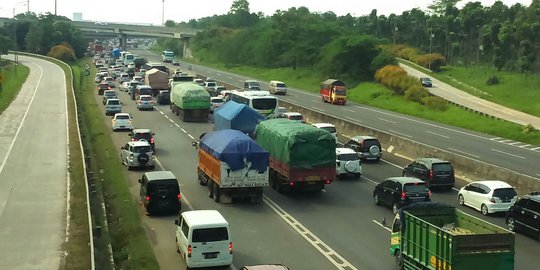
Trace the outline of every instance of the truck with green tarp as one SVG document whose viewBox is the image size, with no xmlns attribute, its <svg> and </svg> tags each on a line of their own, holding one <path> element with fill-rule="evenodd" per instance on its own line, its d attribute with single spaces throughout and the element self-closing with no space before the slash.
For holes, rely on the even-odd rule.
<svg viewBox="0 0 540 270">
<path fill-rule="evenodd" d="M 415 203 L 401 209 L 396 215 L 392 227 L 390 252 L 396 261 L 398 269 L 411 270 L 465 270 L 469 269 L 480 270 L 514 270 L 514 259 L 515 235 L 506 229 L 468 214 L 452 206 L 440 203 L 429 202 L 427 203 Z"/>
<path fill-rule="evenodd" d="M 254 134 L 255 141 L 270 154 L 269 173 L 270 185 L 279 192 L 283 192 L 292 188 L 319 190 L 323 189 L 325 184 L 329 184 L 333 182 L 336 176 L 336 155 L 335 151 L 336 147 L 336 142 L 334 137 L 328 132 L 310 125 L 299 122 L 286 119 L 270 119 L 259 123 L 256 128 Z"/>
<path fill-rule="evenodd" d="M 194 83 L 185 82 L 175 85 L 171 91 L 171 102 L 170 107 L 172 112 L 179 116 L 182 121 L 187 122 L 204 122 L 208 121 L 208 116 L 211 104 L 210 101 L 210 95 L 203 87 Z"/>
</svg>

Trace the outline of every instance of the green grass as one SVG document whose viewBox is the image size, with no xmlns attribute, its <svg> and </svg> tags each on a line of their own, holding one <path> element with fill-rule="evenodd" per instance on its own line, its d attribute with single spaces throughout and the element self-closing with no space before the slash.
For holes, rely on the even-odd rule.
<svg viewBox="0 0 540 270">
<path fill-rule="evenodd" d="M 23 65 L 15 65 L 11 62 L 6 60 L 0 60 L 0 68 L 3 79 L 1 83 L 2 85 L 2 89 L 0 92 L 0 114 L 7 108 L 18 94 L 29 73 L 29 68 Z"/>
<path fill-rule="evenodd" d="M 76 93 L 82 125 L 85 147 L 89 149 L 88 153 L 91 160 L 91 168 L 94 173 L 96 186 L 103 194 L 104 200 L 107 207 L 108 227 L 113 251 L 113 255 L 116 268 L 123 269 L 159 269 L 154 253 L 141 222 L 137 204 L 133 199 L 129 189 L 129 183 L 126 171 L 120 164 L 119 155 L 111 137 L 111 130 L 106 126 L 103 112 L 95 101 L 95 86 L 93 82 L 93 76 L 83 76 L 84 64 L 91 63 L 90 59 L 77 62 L 73 67 L 75 76 Z M 92 74 L 96 74 L 94 69 Z"/>
<path fill-rule="evenodd" d="M 350 101 L 421 118 L 468 129 L 535 145 L 540 145 L 540 132 L 536 131 L 527 133 L 523 132 L 524 127 L 520 125 L 505 121 L 494 119 L 474 113 L 450 104 L 447 111 L 442 111 L 434 110 L 415 102 L 405 100 L 403 96 L 396 96 L 393 91 L 380 84 L 373 82 L 363 82 L 349 90 L 348 97 Z M 325 79 L 315 75 L 317 73 L 313 70 L 305 68 L 294 70 L 290 68 L 266 69 L 242 66 L 230 67 L 220 63 L 209 63 L 201 62 L 199 63 L 219 69 L 252 77 L 265 81 L 276 80 L 284 81 L 288 86 L 305 90 L 309 92 L 317 93 L 319 90 L 319 83 Z"/>
<path fill-rule="evenodd" d="M 540 76 L 536 75 L 526 75 L 518 72 L 498 71 L 494 68 L 485 66 L 473 66 L 469 67 L 457 66 L 447 66 L 439 73 L 432 73 L 429 75 L 462 90 L 474 95 L 501 105 L 533 115 L 540 117 L 540 104 L 538 101 L 540 98 Z M 498 76 L 500 83 L 496 85 L 487 85 L 487 79 L 492 76 Z"/>
</svg>

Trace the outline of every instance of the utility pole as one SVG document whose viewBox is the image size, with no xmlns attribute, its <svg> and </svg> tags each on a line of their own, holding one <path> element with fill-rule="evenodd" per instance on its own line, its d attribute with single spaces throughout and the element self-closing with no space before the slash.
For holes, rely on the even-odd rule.
<svg viewBox="0 0 540 270">
<path fill-rule="evenodd" d="M 429 46 L 429 50 L 428 65 L 428 69 L 432 70 L 431 69 L 431 61 L 432 55 L 431 57 L 432 51 L 432 39 L 434 38 L 434 34 L 431 31 L 433 30 L 430 30 Z"/>
<path fill-rule="evenodd" d="M 56 17 L 57 14 L 57 0 L 55 0 L 55 4 L 54 13 Z"/>
<path fill-rule="evenodd" d="M 164 4 L 165 0 L 162 0 L 162 26 L 164 26 Z"/>
</svg>

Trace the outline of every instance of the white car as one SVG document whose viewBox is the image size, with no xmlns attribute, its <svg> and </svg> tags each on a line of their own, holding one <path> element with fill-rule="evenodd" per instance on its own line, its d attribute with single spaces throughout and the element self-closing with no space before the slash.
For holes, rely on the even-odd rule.
<svg viewBox="0 0 540 270">
<path fill-rule="evenodd" d="M 121 147 L 121 151 L 120 156 L 122 164 L 125 164 L 130 171 L 134 167 L 148 167 L 151 169 L 155 169 L 155 160 L 154 153 L 150 144 L 146 141 L 129 141 L 125 146 Z"/>
<path fill-rule="evenodd" d="M 154 110 L 154 101 L 152 96 L 150 95 L 140 95 L 138 100 L 137 101 L 137 109 L 140 110 Z"/>
<path fill-rule="evenodd" d="M 339 178 L 346 176 L 353 176 L 356 178 L 360 178 L 362 171 L 360 156 L 353 150 L 349 148 L 336 148 L 336 174 Z"/>
<path fill-rule="evenodd" d="M 116 113 L 112 118 L 112 130 L 114 131 L 123 129 L 128 130 L 133 130 L 132 118 L 129 113 Z"/>
<path fill-rule="evenodd" d="M 314 123 L 312 125 L 320 129 L 321 129 L 325 130 L 329 132 L 337 139 L 337 132 L 336 128 L 333 124 L 327 123 Z"/>
<path fill-rule="evenodd" d="M 123 92 L 128 92 L 129 86 L 130 86 L 130 82 L 124 82 L 119 86 L 119 90 Z"/>
<path fill-rule="evenodd" d="M 505 182 L 497 180 L 487 180 L 485 181 L 479 181 L 473 182 L 461 188 L 458 194 L 458 203 L 461 205 L 467 205 L 480 211 L 484 215 L 486 215 L 497 212 L 507 212 L 512 205 L 517 201 L 518 197 L 514 188 Z"/>
<path fill-rule="evenodd" d="M 224 99 L 221 97 L 211 97 L 210 104 L 211 102 L 211 106 L 210 111 L 212 112 L 216 109 L 220 107 L 224 103 Z"/>
</svg>

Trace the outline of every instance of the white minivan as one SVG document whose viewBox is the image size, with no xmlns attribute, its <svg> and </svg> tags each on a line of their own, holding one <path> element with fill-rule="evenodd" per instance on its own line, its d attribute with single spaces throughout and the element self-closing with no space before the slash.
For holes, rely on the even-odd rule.
<svg viewBox="0 0 540 270">
<path fill-rule="evenodd" d="M 181 214 L 179 219 L 175 220 L 176 228 L 176 244 L 177 250 L 184 258 L 188 268 L 210 267 L 217 266 L 226 266 L 232 264 L 233 260 L 233 256 L 232 241 L 230 235 L 229 224 L 221 214 L 216 210 L 196 210 L 194 211 L 186 211 Z"/>
<path fill-rule="evenodd" d="M 269 92 L 276 95 L 277 94 L 286 95 L 287 91 L 287 87 L 284 82 L 278 81 L 274 81 L 274 80 L 269 82 Z"/>
</svg>

